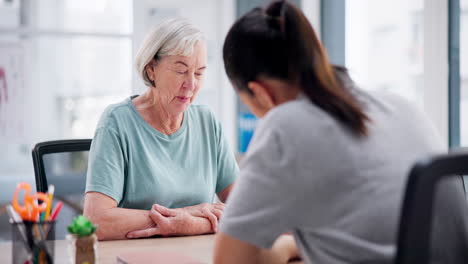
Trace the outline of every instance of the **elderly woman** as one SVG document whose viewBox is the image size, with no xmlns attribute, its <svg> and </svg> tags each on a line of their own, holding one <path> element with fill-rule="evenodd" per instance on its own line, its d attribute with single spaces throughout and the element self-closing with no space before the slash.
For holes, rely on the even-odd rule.
<svg viewBox="0 0 468 264">
<path fill-rule="evenodd" d="M 104 112 L 97 127 L 90 151 L 84 210 L 84 214 L 99 226 L 97 236 L 102 240 L 144 237 L 156 235 L 189 235 L 215 232 L 224 207 L 222 203 L 214 203 L 216 196 L 224 203 L 229 194 L 238 171 L 236 162 L 223 135 L 222 127 L 207 107 L 192 104 L 202 85 L 204 72 L 206 68 L 206 47 L 202 32 L 183 19 L 170 19 L 161 24 L 147 35 L 136 57 L 136 69 L 148 88 L 142 95 L 135 95 L 119 103 L 109 106 Z"/>
</svg>

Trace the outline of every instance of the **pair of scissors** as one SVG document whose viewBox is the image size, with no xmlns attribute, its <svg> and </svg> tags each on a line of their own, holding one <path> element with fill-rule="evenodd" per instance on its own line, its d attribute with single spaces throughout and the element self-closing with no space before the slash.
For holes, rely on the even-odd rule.
<svg viewBox="0 0 468 264">
<path fill-rule="evenodd" d="M 30 184 L 23 182 L 18 184 L 15 190 L 13 197 L 12 205 L 15 210 L 21 217 L 23 221 L 37 221 L 40 213 L 45 211 L 47 209 L 47 205 L 50 203 L 50 199 L 46 194 L 39 192 L 33 195 L 30 194 L 31 190 Z M 23 205 L 20 205 L 18 201 L 18 195 L 21 190 L 24 190 Z M 39 203 L 40 200 L 43 203 Z"/>
</svg>

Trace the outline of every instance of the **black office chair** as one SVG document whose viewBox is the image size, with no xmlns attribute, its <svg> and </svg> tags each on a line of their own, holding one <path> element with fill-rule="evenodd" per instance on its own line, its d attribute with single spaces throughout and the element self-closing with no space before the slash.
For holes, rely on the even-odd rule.
<svg viewBox="0 0 468 264">
<path fill-rule="evenodd" d="M 433 210 L 436 198 L 436 194 L 450 195 L 450 192 L 442 193 L 436 192 L 436 187 L 440 180 L 446 176 L 458 177 L 468 174 L 468 151 L 461 152 L 453 152 L 449 154 L 434 157 L 420 161 L 413 167 L 410 173 L 404 197 L 400 222 L 395 263 L 400 264 L 429 263 L 431 255 L 431 239 L 431 231 L 434 221 Z M 460 226 L 461 232 L 456 231 L 457 240 L 463 241 L 464 245 L 452 249 L 457 252 L 449 252 L 454 257 L 451 259 L 458 263 L 468 263 L 468 246 L 466 243 L 466 234 Z M 438 230 L 444 232 L 444 228 L 450 229 L 458 227 L 439 227 Z M 449 211 L 447 208 L 451 205 L 446 205 L 441 209 Z M 444 215 L 448 218 L 453 217 L 452 215 Z M 461 225 L 467 223 L 459 221 Z M 464 198 L 462 202 L 467 202 Z M 434 239 L 439 239 L 436 237 L 432 237 Z M 459 184 L 463 184 L 461 180 Z"/>
<path fill-rule="evenodd" d="M 73 140 L 62 140 L 42 142 L 37 144 L 32 151 L 32 155 L 34 167 L 37 192 L 47 192 L 50 184 L 55 185 L 54 200 L 54 204 L 58 200 L 62 201 L 64 205 L 57 219 L 56 230 L 56 239 L 63 239 L 67 233 L 66 226 L 70 224 L 76 215 L 82 214 L 83 208 L 82 206 L 86 182 L 86 175 L 88 159 L 88 154 L 91 143 L 91 139 L 77 139 Z"/>
</svg>

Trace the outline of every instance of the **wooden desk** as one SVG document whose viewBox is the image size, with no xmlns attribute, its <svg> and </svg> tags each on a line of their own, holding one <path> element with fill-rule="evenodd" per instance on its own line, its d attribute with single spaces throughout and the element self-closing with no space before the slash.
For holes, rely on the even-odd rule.
<svg viewBox="0 0 468 264">
<path fill-rule="evenodd" d="M 119 253 L 126 252 L 151 251 L 152 250 L 177 252 L 188 256 L 203 263 L 212 263 L 212 255 L 214 243 L 214 235 L 203 235 L 199 236 L 160 238 L 140 239 L 128 240 L 106 241 L 98 241 L 98 263 L 103 264 L 116 263 L 116 258 Z M 55 243 L 55 263 L 70 263 L 67 250 L 67 240 L 57 240 Z M 0 263 L 11 263 L 11 242 L 0 242 Z M 300 264 L 301 262 L 292 262 Z"/>
<path fill-rule="evenodd" d="M 168 238 L 160 238 L 142 239 L 128 240 L 106 241 L 98 241 L 98 263 L 106 264 L 109 263 L 115 264 L 117 254 L 124 252 L 133 252 L 153 250 L 177 252 L 191 257 L 204 263 L 212 263 L 212 254 L 214 242 L 214 235 L 203 235 L 201 236 L 180 237 Z M 55 243 L 55 263 L 70 263 L 67 250 L 67 240 L 57 240 Z M 11 263 L 11 242 L 0 242 L 0 263 Z"/>
</svg>

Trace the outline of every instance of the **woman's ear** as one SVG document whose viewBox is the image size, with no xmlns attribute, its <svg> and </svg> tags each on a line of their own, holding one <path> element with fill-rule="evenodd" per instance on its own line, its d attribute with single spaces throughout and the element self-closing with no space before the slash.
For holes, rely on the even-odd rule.
<svg viewBox="0 0 468 264">
<path fill-rule="evenodd" d="M 146 73 L 149 79 L 154 82 L 154 68 L 152 63 L 150 63 L 146 65 L 145 68 Z"/>
<path fill-rule="evenodd" d="M 249 89 L 253 92 L 255 99 L 260 106 L 265 109 L 270 109 L 274 107 L 275 106 L 274 97 L 271 91 L 266 86 L 259 82 L 253 81 L 247 83 Z"/>
</svg>

